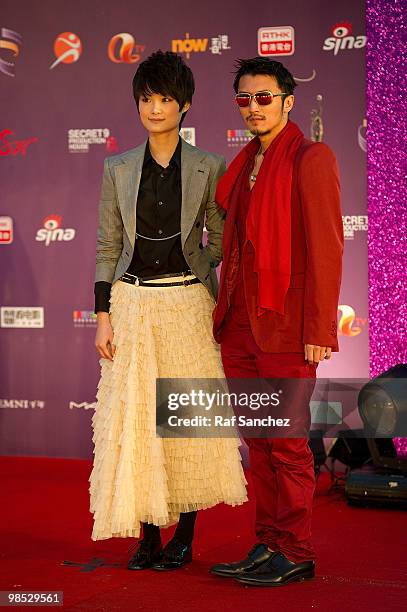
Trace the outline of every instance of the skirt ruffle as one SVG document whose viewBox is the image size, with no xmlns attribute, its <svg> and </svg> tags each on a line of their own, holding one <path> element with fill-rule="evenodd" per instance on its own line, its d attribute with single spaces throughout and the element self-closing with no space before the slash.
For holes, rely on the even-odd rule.
<svg viewBox="0 0 407 612">
<path fill-rule="evenodd" d="M 241 463 L 238 438 L 156 438 L 156 378 L 224 378 L 219 349 L 212 336 L 212 316 L 213 302 L 204 286 L 198 283 L 187 287 L 155 288 L 136 287 L 118 280 L 111 289 L 111 315 L 116 351 L 113 362 L 101 358 L 101 376 L 98 386 L 96 407 L 93 419 L 94 464 L 90 479 L 90 509 L 94 516 L 93 541 L 113 537 L 139 537 L 141 521 L 165 527 L 177 521 L 180 513 L 207 508 L 222 502 L 236 506 L 247 500 L 245 479 Z"/>
</svg>

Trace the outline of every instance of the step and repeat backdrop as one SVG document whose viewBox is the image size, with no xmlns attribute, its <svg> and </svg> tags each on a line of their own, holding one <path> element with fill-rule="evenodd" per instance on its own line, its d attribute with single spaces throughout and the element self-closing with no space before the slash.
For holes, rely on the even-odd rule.
<svg viewBox="0 0 407 612">
<path fill-rule="evenodd" d="M 137 146 L 146 139 L 132 95 L 131 82 L 138 63 L 157 49 L 177 51 L 190 64 L 196 78 L 196 93 L 182 131 L 182 137 L 201 148 L 224 155 L 229 162 L 250 139 L 233 100 L 233 72 L 235 59 L 260 55 L 280 60 L 291 70 L 298 84 L 293 119 L 310 139 L 324 141 L 335 151 L 341 172 L 343 219 L 345 238 L 344 270 L 338 317 L 341 352 L 320 367 L 320 376 L 361 378 L 369 375 L 368 345 L 365 66 L 364 2 L 360 0 L 308 0 L 284 3 L 274 0 L 255 8 L 242 0 L 208 1 L 202 4 L 178 0 L 147 5 L 126 0 L 51 1 L 3 0 L 0 18 L 0 310 L 0 454 L 91 457 L 91 422 L 100 367 L 94 344 L 93 285 L 98 203 L 104 158 Z"/>
</svg>

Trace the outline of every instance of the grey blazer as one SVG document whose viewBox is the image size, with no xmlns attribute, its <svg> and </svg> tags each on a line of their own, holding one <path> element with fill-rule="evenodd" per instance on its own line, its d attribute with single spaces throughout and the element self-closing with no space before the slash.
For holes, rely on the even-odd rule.
<svg viewBox="0 0 407 612">
<path fill-rule="evenodd" d="M 182 139 L 181 160 L 182 202 L 181 209 L 181 241 L 184 256 L 191 270 L 207 288 L 216 301 L 218 284 L 215 267 L 221 262 L 221 246 L 225 215 L 224 211 L 218 207 L 214 200 L 217 183 L 226 169 L 225 158 L 201 150 L 188 144 Z M 124 274 L 132 259 L 134 248 L 136 228 L 136 207 L 146 143 L 140 146 L 121 154 L 105 159 L 103 180 L 99 208 L 99 222 L 96 255 L 96 281 L 106 281 L 112 284 Z M 202 236 L 205 224 L 208 236 L 207 245 L 202 246 Z"/>
</svg>

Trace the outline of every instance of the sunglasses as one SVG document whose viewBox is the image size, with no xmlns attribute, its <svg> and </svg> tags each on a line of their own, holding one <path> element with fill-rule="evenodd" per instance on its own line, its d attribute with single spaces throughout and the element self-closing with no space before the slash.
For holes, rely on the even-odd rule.
<svg viewBox="0 0 407 612">
<path fill-rule="evenodd" d="M 274 94 L 270 91 L 261 91 L 253 94 L 245 93 L 236 93 L 235 100 L 239 107 L 247 107 L 251 104 L 251 99 L 254 98 L 256 102 L 259 106 L 264 106 L 268 105 L 272 103 L 274 97 L 279 96 L 285 96 L 289 94 L 284 93 L 280 93 Z"/>
</svg>

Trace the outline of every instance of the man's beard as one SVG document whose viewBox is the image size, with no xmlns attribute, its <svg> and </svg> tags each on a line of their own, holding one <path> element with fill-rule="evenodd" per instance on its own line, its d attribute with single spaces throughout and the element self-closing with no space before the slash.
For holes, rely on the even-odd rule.
<svg viewBox="0 0 407 612">
<path fill-rule="evenodd" d="M 261 126 L 255 127 L 250 127 L 250 120 L 253 116 L 254 115 L 250 115 L 247 119 L 247 121 L 250 133 L 254 136 L 259 136 L 266 135 L 270 133 L 270 129 L 268 128 L 262 128 Z M 261 119 L 265 119 L 265 117 L 256 115 L 255 117 Z"/>
<path fill-rule="evenodd" d="M 255 136 L 258 136 L 270 134 L 271 130 L 269 129 L 263 129 L 263 130 L 260 128 L 251 128 L 253 129 L 249 129 L 250 133 Z"/>
</svg>

